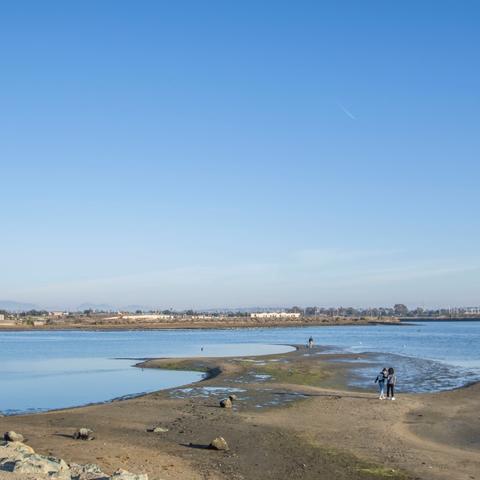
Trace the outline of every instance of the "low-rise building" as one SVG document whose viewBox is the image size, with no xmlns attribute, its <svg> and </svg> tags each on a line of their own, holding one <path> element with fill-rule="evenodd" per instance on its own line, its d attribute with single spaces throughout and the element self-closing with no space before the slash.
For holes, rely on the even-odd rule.
<svg viewBox="0 0 480 480">
<path fill-rule="evenodd" d="M 480 315 L 480 307 L 468 307 L 467 309 L 466 307 L 465 314 L 468 315 L 472 315 L 477 316 L 475 315 Z"/>
<path fill-rule="evenodd" d="M 301 314 L 300 313 L 278 312 L 260 312 L 256 313 L 251 313 L 251 317 L 254 318 L 262 319 L 275 318 L 300 318 Z"/>
</svg>

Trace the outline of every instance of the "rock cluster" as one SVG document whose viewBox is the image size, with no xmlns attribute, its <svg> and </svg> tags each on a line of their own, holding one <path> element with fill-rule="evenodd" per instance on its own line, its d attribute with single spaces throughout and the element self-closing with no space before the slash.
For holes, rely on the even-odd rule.
<svg viewBox="0 0 480 480">
<path fill-rule="evenodd" d="M 148 480 L 148 476 L 144 474 L 137 475 L 123 470 L 118 470 L 110 476 L 102 472 L 99 466 L 93 464 L 81 465 L 73 463 L 69 465 L 64 460 L 51 456 L 45 456 L 36 454 L 32 448 L 19 441 L 7 441 L 0 445 L 0 471 L 9 472 L 31 476 L 39 480 L 140 480 Z"/>
</svg>

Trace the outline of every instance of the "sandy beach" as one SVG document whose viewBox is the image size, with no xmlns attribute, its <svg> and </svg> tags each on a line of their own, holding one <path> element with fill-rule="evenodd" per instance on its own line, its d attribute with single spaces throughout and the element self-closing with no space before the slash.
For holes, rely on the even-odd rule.
<svg viewBox="0 0 480 480">
<path fill-rule="evenodd" d="M 35 451 L 78 463 L 97 463 L 107 474 L 120 467 L 133 472 L 148 474 L 150 479 L 278 479 L 287 478 L 310 479 L 374 479 L 383 478 L 476 479 L 480 470 L 480 418 L 478 414 L 479 384 L 444 393 L 414 395 L 400 394 L 395 402 L 378 400 L 373 383 L 371 392 L 348 389 L 346 385 L 350 367 L 348 363 L 337 361 L 348 359 L 349 355 L 324 354 L 320 347 L 310 350 L 300 347 L 296 352 L 264 357 L 255 357 L 175 360 L 169 359 L 150 360 L 138 366 L 145 368 L 191 369 L 206 371 L 209 378 L 199 383 L 154 393 L 132 399 L 47 413 L 0 418 L 0 429 L 21 432 Z M 95 440 L 85 442 L 72 439 L 72 433 L 81 426 L 94 430 Z M 224 436 L 230 448 L 225 453 L 207 448 L 212 438 Z M 232 409 L 219 408 L 219 401 L 232 393 L 238 396 Z M 156 426 L 166 430 L 160 433 L 146 431 Z M 12 474 L 4 473 L 3 478 L 14 478 Z"/>
</svg>

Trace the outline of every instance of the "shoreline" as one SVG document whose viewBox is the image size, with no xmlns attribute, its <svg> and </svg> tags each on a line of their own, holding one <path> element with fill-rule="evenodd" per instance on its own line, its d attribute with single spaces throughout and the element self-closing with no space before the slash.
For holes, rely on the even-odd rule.
<svg viewBox="0 0 480 480">
<path fill-rule="evenodd" d="M 276 480 L 286 477 L 313 480 L 320 478 L 340 478 L 348 480 L 376 480 L 386 477 L 401 480 L 413 478 L 459 480 L 476 474 L 480 467 L 480 452 L 478 410 L 479 383 L 448 391 L 424 394 L 399 394 L 396 402 L 382 402 L 377 399 L 375 385 L 370 391 L 346 387 L 352 364 L 341 360 L 357 358 L 362 354 L 330 353 L 320 346 L 311 350 L 294 345 L 295 351 L 278 354 L 237 357 L 213 357 L 148 359 L 135 364 L 136 368 L 196 369 L 211 373 L 197 382 L 124 399 L 59 410 L 0 417 L 0 428 L 22 432 L 35 450 L 79 463 L 98 463 L 106 473 L 120 466 L 126 470 L 149 473 L 149 480 L 203 480 L 246 479 Z M 93 428 L 96 438 L 92 443 L 73 440 L 71 434 L 78 427 Z M 216 436 L 224 436 L 231 449 L 224 453 L 207 450 L 206 445 Z M 219 408 L 218 401 L 234 392 L 238 398 L 232 409 Z M 154 424 L 167 430 L 158 434 L 146 432 Z"/>
<path fill-rule="evenodd" d="M 136 323 L 132 322 L 119 323 L 106 322 L 90 323 L 70 323 L 64 322 L 48 325 L 22 325 L 0 324 L 0 332 L 12 331 L 16 332 L 25 331 L 122 331 L 151 330 L 179 330 L 216 329 L 220 330 L 264 328 L 288 328 L 346 326 L 390 325 L 395 326 L 408 325 L 398 318 L 374 319 L 352 319 L 348 318 L 336 319 L 324 318 L 295 320 L 293 321 L 276 319 L 262 320 L 246 320 L 236 317 L 229 318 L 221 317 L 221 318 L 209 321 L 177 321 Z"/>
<path fill-rule="evenodd" d="M 112 360 L 128 360 L 134 362 L 130 367 L 144 369 L 156 369 L 168 371 L 201 372 L 204 376 L 195 382 L 148 391 L 130 393 L 109 399 L 64 407 L 42 409 L 37 411 L 24 411 L 16 413 L 6 413 L 0 410 L 0 417 L 11 417 L 47 414 L 51 412 L 66 411 L 87 407 L 110 404 L 143 397 L 149 395 L 168 391 L 184 387 L 194 386 L 213 379 L 222 374 L 222 370 L 219 366 L 228 361 L 241 358 L 247 361 L 264 358 L 282 356 L 305 350 L 305 344 L 269 344 L 293 348 L 293 350 L 286 352 L 251 355 L 238 355 L 206 357 L 139 357 L 135 358 L 129 357 L 113 357 Z M 350 391 L 370 393 L 376 388 L 363 387 L 349 383 L 353 376 L 353 370 L 361 368 L 363 364 L 367 364 L 369 359 L 380 354 L 389 354 L 385 352 L 375 352 L 371 351 L 359 352 L 350 352 L 346 351 L 336 352 L 330 352 L 330 345 L 318 345 L 313 348 L 319 352 L 326 363 L 337 362 L 344 366 L 348 376 L 337 387 Z M 414 396 L 425 395 L 435 395 L 465 389 L 480 384 L 480 380 L 474 380 L 457 387 L 428 391 L 412 391 L 400 392 L 400 395 L 410 395 Z M 198 369 L 194 367 L 199 364 L 209 365 L 204 369 Z M 177 368 L 178 364 L 183 364 L 185 368 Z M 349 361 L 353 356 L 358 362 Z M 421 361 L 430 361 L 417 357 Z M 363 358 L 367 362 L 362 362 Z"/>
</svg>

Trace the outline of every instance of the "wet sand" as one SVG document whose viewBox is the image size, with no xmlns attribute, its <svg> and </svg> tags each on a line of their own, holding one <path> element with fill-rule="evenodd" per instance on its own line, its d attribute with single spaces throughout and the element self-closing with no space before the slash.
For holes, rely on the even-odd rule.
<svg viewBox="0 0 480 480">
<path fill-rule="evenodd" d="M 303 347 L 294 352 L 263 357 L 149 360 L 139 366 L 150 368 L 193 369 L 208 372 L 209 378 L 199 383 L 112 403 L 32 415 L 0 418 L 0 429 L 21 432 L 39 453 L 56 455 L 70 462 L 99 464 L 108 474 L 119 467 L 132 471 L 148 473 L 150 479 L 320 479 L 377 479 L 381 478 L 464 479 L 480 478 L 480 443 L 479 384 L 453 391 L 435 394 L 399 395 L 395 402 L 378 400 L 373 383 L 371 393 L 348 388 L 347 383 L 352 365 L 344 360 L 354 356 L 329 354 L 318 347 L 308 351 Z M 85 442 L 74 440 L 70 435 L 80 426 L 95 430 L 95 440 Z M 215 436 L 224 436 L 230 447 L 229 452 L 217 452 L 206 448 Z M 221 409 L 217 402 L 232 392 L 238 397 L 233 409 Z M 146 432 L 152 425 L 169 429 L 162 433 Z"/>
</svg>

